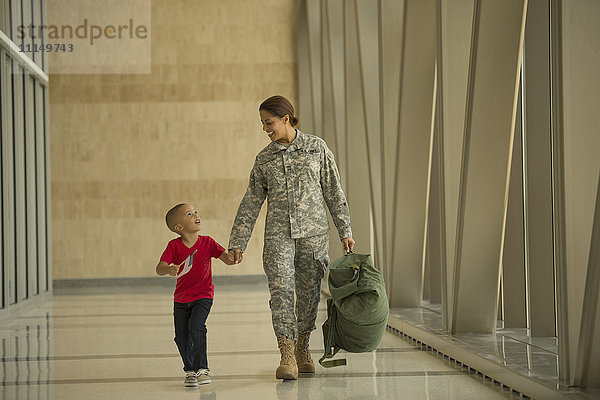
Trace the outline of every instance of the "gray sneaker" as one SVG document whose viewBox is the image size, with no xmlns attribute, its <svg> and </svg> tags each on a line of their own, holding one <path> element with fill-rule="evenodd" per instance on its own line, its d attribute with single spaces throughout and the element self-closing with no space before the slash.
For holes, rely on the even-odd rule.
<svg viewBox="0 0 600 400">
<path fill-rule="evenodd" d="M 184 381 L 185 388 L 186 387 L 197 387 L 198 385 L 198 381 L 196 376 L 196 372 L 192 371 L 186 371 L 186 377 Z"/>
<path fill-rule="evenodd" d="M 200 370 L 196 371 L 196 375 L 197 383 L 201 385 L 211 383 L 211 379 L 209 373 L 209 369 L 198 369 Z"/>
</svg>

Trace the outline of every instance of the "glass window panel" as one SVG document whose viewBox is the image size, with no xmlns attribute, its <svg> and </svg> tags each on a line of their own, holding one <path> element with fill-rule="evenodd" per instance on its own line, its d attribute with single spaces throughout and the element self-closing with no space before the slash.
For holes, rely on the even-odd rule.
<svg viewBox="0 0 600 400">
<path fill-rule="evenodd" d="M 39 29 L 42 24 L 41 19 L 41 15 L 40 0 L 27 0 L 31 2 L 31 11 L 32 23 L 35 27 L 35 32 L 33 40 L 35 50 L 36 49 L 40 49 L 42 42 Z M 34 55 L 33 59 L 36 64 L 41 67 L 42 65 L 42 51 L 37 51 L 33 53 Z"/>
<path fill-rule="evenodd" d="M 9 29 L 8 29 L 10 21 L 9 14 L 9 7 L 8 0 L 0 0 L 0 30 L 2 30 L 5 34 L 9 35 Z"/>
<path fill-rule="evenodd" d="M 37 265 L 38 271 L 38 285 L 37 283 L 38 292 L 46 292 L 48 287 L 47 281 L 46 252 L 46 221 L 45 204 L 46 200 L 45 163 L 45 151 L 44 146 L 45 142 L 44 135 L 45 135 L 44 122 L 43 88 L 41 84 L 37 82 L 35 84 L 35 126 L 36 146 L 35 150 L 36 158 L 36 179 L 37 201 L 36 205 L 38 234 L 37 237 L 38 259 Z"/>
<path fill-rule="evenodd" d="M 15 195 L 14 203 L 15 205 L 15 239 L 16 243 L 15 256 L 15 269 L 14 273 L 16 292 L 15 302 L 28 298 L 27 288 L 26 233 L 26 224 L 25 213 L 26 209 L 25 160 L 25 122 L 24 103 L 25 99 L 24 90 L 24 80 L 27 76 L 22 67 L 13 62 L 13 119 Z"/>
<path fill-rule="evenodd" d="M 2 171 L 0 175 L 0 185 L 1 189 L 0 204 L 1 213 L 0 218 L 1 222 L 0 229 L 0 309 L 6 308 L 6 297 L 7 289 L 5 286 L 5 272 L 7 265 L 5 255 L 5 245 L 4 247 L 6 225 L 5 222 L 5 207 L 6 203 L 5 199 L 6 187 L 5 189 L 6 153 L 6 128 L 5 124 L 6 104 L 6 72 L 4 67 L 5 63 L 5 54 L 3 49 L 0 49 L 0 133 L 1 137 L 0 144 L 0 164 Z M 5 4 L 4 0 L 0 0 L 0 7 L 2 7 L 2 12 Z"/>
<path fill-rule="evenodd" d="M 26 205 L 25 214 L 26 238 L 27 286 L 29 295 L 32 296 L 38 293 L 36 289 L 38 280 L 37 267 L 37 212 L 36 164 L 35 115 L 35 106 L 34 89 L 35 79 L 27 73 L 24 77 L 24 90 L 25 96 L 24 100 L 25 120 L 25 186 Z"/>
<path fill-rule="evenodd" d="M 39 20 L 38 20 L 41 25 L 47 25 L 46 20 L 46 7 L 45 9 L 46 4 L 45 0 L 38 0 L 38 4 L 37 8 L 39 9 Z M 44 72 L 48 73 L 46 66 L 46 52 L 41 52 L 41 67 Z M 45 38 L 43 34 L 40 39 L 40 43 L 43 49 L 45 45 Z"/>
<path fill-rule="evenodd" d="M 52 281 L 51 264 L 52 260 L 51 253 L 51 236 L 50 195 L 50 149 L 49 138 L 48 115 L 48 111 L 49 97 L 47 87 L 43 85 L 42 90 L 43 107 L 44 129 L 43 135 L 44 141 L 43 145 L 44 153 L 43 166 L 44 170 L 45 200 L 44 208 L 45 218 L 45 235 L 46 265 L 45 263 L 47 277 L 46 282 L 46 290 L 51 291 L 52 289 Z"/>
<path fill-rule="evenodd" d="M 25 54 L 32 59 L 34 59 L 35 53 L 33 45 L 35 45 L 29 28 L 32 23 L 32 13 L 31 0 L 21 0 L 22 14 L 22 25 L 24 28 L 23 32 L 24 34 L 23 45 L 28 46 Z"/>
<path fill-rule="evenodd" d="M 5 153 L 4 162 L 2 168 L 3 181 L 2 194 L 5 200 L 3 211 L 3 217 L 5 224 L 4 249 L 4 262 L 5 268 L 4 272 L 6 293 L 4 297 L 6 306 L 12 303 L 16 302 L 15 277 L 15 261 L 14 257 L 15 253 L 15 227 L 14 192 L 15 188 L 14 181 L 14 146 L 13 123 L 13 108 L 14 103 L 13 88 L 13 83 L 11 74 L 12 68 L 12 61 L 5 52 L 2 57 L 3 61 L 2 67 L 5 86 L 2 91 L 6 100 L 3 105 L 3 127 L 4 131 L 2 137 L 4 144 Z"/>
<path fill-rule="evenodd" d="M 19 32 L 19 28 L 23 26 L 22 13 L 22 0 L 9 0 L 10 4 L 10 11 L 11 23 L 10 21 L 11 28 L 11 32 L 10 36 L 13 41 L 20 47 L 23 43 L 23 34 Z"/>
</svg>

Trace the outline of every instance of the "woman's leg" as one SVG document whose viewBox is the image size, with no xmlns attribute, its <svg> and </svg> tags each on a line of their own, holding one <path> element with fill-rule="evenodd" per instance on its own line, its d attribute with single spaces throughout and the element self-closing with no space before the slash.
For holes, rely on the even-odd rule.
<svg viewBox="0 0 600 400">
<path fill-rule="evenodd" d="M 175 336 L 174 340 L 177 346 L 183 362 L 184 364 L 184 371 L 194 371 L 193 359 L 193 355 L 192 351 L 193 347 L 189 329 L 189 324 L 190 314 L 188 304 L 174 302 L 174 318 Z"/>
<path fill-rule="evenodd" d="M 213 299 L 207 298 L 202 298 L 191 303 L 191 313 L 190 322 L 191 338 L 193 345 L 193 369 L 196 371 L 200 369 L 208 369 L 207 352 L 207 335 L 206 321 L 213 303 Z"/>
<path fill-rule="evenodd" d="M 320 299 L 321 283 L 329 262 L 328 249 L 329 251 L 329 236 L 326 234 L 306 238 L 296 239 L 295 270 L 296 309 L 297 319 L 297 327 L 299 333 L 308 333 L 316 329 L 315 323 Z"/>
<path fill-rule="evenodd" d="M 271 298 L 269 302 L 271 310 L 273 327 L 277 338 L 284 336 L 289 339 L 296 340 L 297 332 L 297 325 L 294 310 L 294 239 L 265 239 L 263 251 L 263 266 L 268 279 L 269 290 Z"/>
</svg>

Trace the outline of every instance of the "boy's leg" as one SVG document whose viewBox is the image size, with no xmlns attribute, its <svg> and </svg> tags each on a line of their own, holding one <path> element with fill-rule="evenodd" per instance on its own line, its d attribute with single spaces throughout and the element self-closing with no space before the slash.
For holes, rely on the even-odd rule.
<svg viewBox="0 0 600 400">
<path fill-rule="evenodd" d="M 277 338 L 283 336 L 295 341 L 297 334 L 297 326 L 294 306 L 294 239 L 265 239 L 263 251 L 263 267 L 268 278 L 268 282 L 270 294 L 270 299 L 269 304 L 271 309 L 273 328 Z"/>
<path fill-rule="evenodd" d="M 213 303 L 213 299 L 208 298 L 205 298 L 194 301 L 191 305 L 191 313 L 190 322 L 191 336 L 193 344 L 193 370 L 196 371 L 200 369 L 208 369 L 207 352 L 207 335 L 206 321 Z"/>
<path fill-rule="evenodd" d="M 328 254 L 329 246 L 329 236 L 326 234 L 296 240 L 295 271 L 296 307 L 298 333 L 308 333 L 316 329 L 315 323 L 320 299 L 321 283 L 329 263 L 329 258 Z"/>
<path fill-rule="evenodd" d="M 186 303 L 180 303 L 174 302 L 174 316 L 175 336 L 174 340 L 177 345 L 180 354 L 184 365 L 184 371 L 194 371 L 193 364 L 192 342 L 189 329 L 190 309 Z"/>
</svg>

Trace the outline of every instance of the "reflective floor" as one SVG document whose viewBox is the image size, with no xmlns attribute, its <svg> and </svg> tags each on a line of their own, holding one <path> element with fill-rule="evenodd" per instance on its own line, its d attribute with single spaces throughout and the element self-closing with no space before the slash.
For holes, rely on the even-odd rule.
<svg viewBox="0 0 600 400">
<path fill-rule="evenodd" d="M 394 319 L 409 321 L 410 325 L 417 327 L 437 337 L 443 338 L 444 342 L 450 346 L 446 347 L 450 354 L 456 354 L 456 357 L 465 358 L 465 354 L 469 354 L 479 356 L 489 361 L 491 365 L 501 366 L 504 373 L 527 378 L 529 382 L 535 382 L 558 391 L 565 398 L 576 400 L 583 400 L 600 399 L 600 388 L 585 388 L 569 387 L 559 380 L 558 343 L 556 337 L 531 337 L 527 329 L 511 329 L 502 327 L 502 321 L 498 321 L 498 326 L 495 334 L 448 334 L 442 327 L 442 314 L 441 305 L 425 304 L 418 308 L 394 308 L 390 310 L 390 324 L 395 326 Z M 455 349 L 450 352 L 451 347 Z"/>
<path fill-rule="evenodd" d="M 556 337 L 539 337 L 531 338 L 527 333 L 527 329 L 505 329 L 499 326 L 495 334 L 455 334 L 446 339 L 471 347 L 474 351 L 479 352 L 496 363 L 518 370 L 525 375 L 545 382 L 550 386 L 558 384 L 558 347 Z M 420 308 L 392 309 L 392 315 L 399 315 L 409 319 L 420 325 L 444 335 L 442 325 L 441 306 L 428 306 Z"/>
<path fill-rule="evenodd" d="M 279 359 L 268 308 L 268 294 L 264 285 L 217 287 L 214 305 L 208 320 L 208 354 L 213 383 L 192 389 L 184 389 L 182 364 L 173 340 L 172 295 L 163 289 L 153 291 L 115 291 L 111 293 L 56 293 L 51 301 L 27 312 L 0 328 L 2 358 L 0 369 L 0 398 L 4 400 L 17 399 L 298 399 L 508 399 L 519 397 L 482 378 L 455 367 L 448 360 L 417 348 L 410 342 L 390 332 L 386 333 L 376 352 L 360 354 L 343 354 L 348 359 L 348 366 L 325 369 L 318 365 L 316 374 L 302 374 L 297 381 L 280 382 L 273 375 Z M 325 305 L 323 301 L 317 323 L 318 329 L 311 338 L 311 350 L 316 360 L 322 353 L 322 338 L 320 327 L 325 317 Z"/>
</svg>

